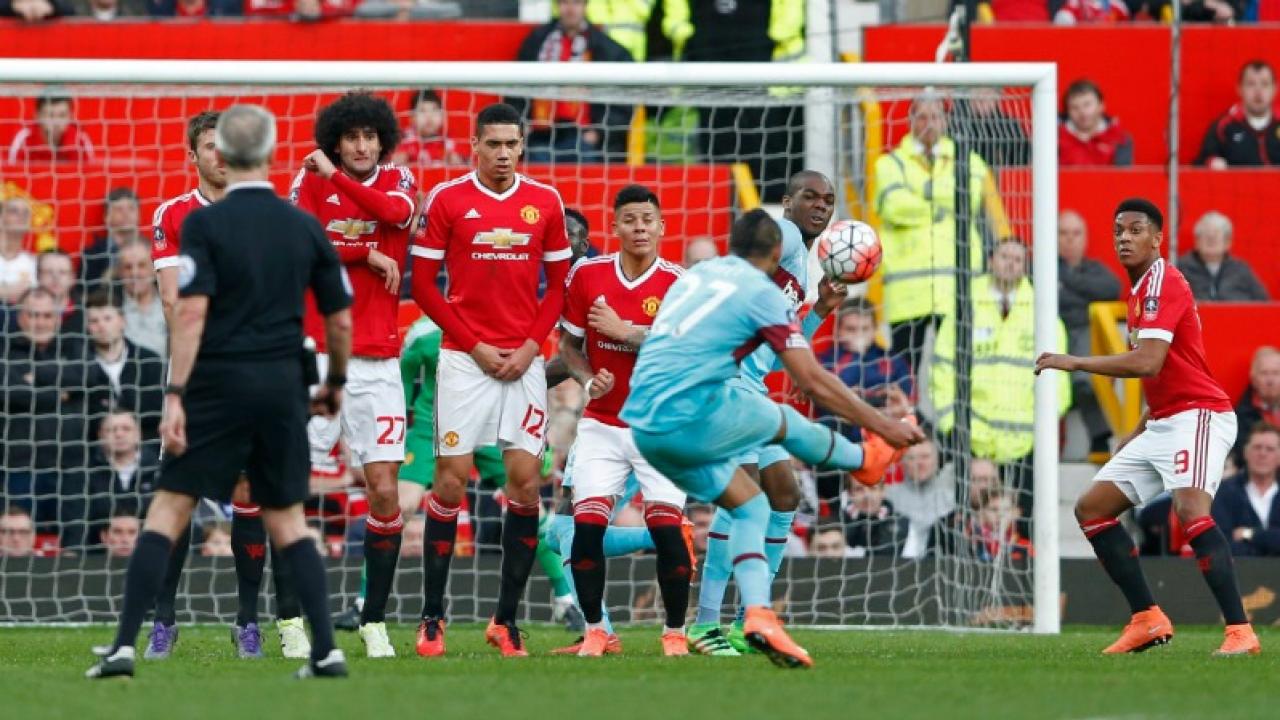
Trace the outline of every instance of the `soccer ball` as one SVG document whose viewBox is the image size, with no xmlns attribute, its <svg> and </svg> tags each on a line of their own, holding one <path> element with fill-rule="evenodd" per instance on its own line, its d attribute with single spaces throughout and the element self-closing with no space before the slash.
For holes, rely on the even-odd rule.
<svg viewBox="0 0 1280 720">
<path fill-rule="evenodd" d="M 873 228 L 867 224 L 856 220 L 841 220 L 832 224 L 818 239 L 818 257 L 825 277 L 830 281 L 845 284 L 854 284 L 864 282 L 872 276 L 880 265 L 883 255 L 879 238 Z"/>
</svg>

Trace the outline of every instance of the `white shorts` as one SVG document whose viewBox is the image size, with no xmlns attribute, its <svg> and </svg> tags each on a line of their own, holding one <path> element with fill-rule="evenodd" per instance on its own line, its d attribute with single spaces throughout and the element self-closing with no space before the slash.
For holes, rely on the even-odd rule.
<svg viewBox="0 0 1280 720">
<path fill-rule="evenodd" d="M 338 439 L 344 439 L 351 455 L 352 464 L 361 466 L 375 462 L 404 462 L 404 440 L 407 429 L 405 399 L 398 358 L 370 359 L 352 357 L 349 362 L 341 409 L 336 418 L 313 416 L 308 423 L 308 435 L 313 466 L 325 463 Z M 328 359 L 326 354 L 318 354 L 317 359 L 321 379 L 327 374 Z"/>
<path fill-rule="evenodd" d="M 540 457 L 543 451 L 548 420 L 545 362 L 541 356 L 535 357 L 528 370 L 518 381 L 503 382 L 486 375 L 469 354 L 461 351 L 441 349 L 437 366 L 435 420 L 436 456 L 456 456 L 470 454 L 478 447 L 496 445 L 504 451 L 509 448 L 519 449 Z"/>
<path fill-rule="evenodd" d="M 653 467 L 638 451 L 629 428 L 612 426 L 584 416 L 579 422 L 571 459 L 572 465 L 567 472 L 573 479 L 573 496 L 575 502 L 594 497 L 608 497 L 622 495 L 629 477 L 633 472 L 645 501 L 664 503 L 683 509 L 687 495 Z"/>
<path fill-rule="evenodd" d="M 1136 505 L 1145 504 L 1164 491 L 1182 488 L 1198 488 L 1214 496 L 1220 484 L 1227 456 L 1236 438 L 1237 421 L 1234 413 L 1192 409 L 1166 418 L 1148 421 L 1144 431 L 1121 449 L 1097 474 L 1093 480 L 1113 483 Z"/>
</svg>

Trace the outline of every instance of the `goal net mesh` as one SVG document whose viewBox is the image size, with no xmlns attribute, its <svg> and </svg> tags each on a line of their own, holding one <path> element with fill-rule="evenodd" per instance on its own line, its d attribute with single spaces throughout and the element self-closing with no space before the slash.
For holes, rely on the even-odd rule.
<svg viewBox="0 0 1280 720">
<path fill-rule="evenodd" d="M 158 433 L 166 336 L 148 256 L 152 214 L 159 204 L 198 186 L 186 139 L 186 120 L 202 111 L 244 102 L 268 106 L 278 117 L 279 142 L 270 177 L 282 195 L 313 145 L 315 114 L 349 88 L 305 87 L 4 84 L 0 90 L 1 172 L 4 353 L 0 361 L 4 511 L 0 552 L 0 622 L 104 621 L 119 611 L 125 564 L 157 475 Z M 504 98 L 529 118 L 524 172 L 559 189 L 565 204 L 587 217 L 593 253 L 617 251 L 611 216 L 613 194 L 631 182 L 649 185 L 660 198 L 667 227 L 660 253 L 681 264 L 724 250 L 733 217 L 760 203 L 780 214 L 789 176 L 822 156 L 837 195 L 835 218 L 862 218 L 877 227 L 888 249 L 885 271 L 909 274 L 900 247 L 923 245 L 925 261 L 939 267 L 916 292 L 978 286 L 1001 239 L 1031 239 L 1030 96 L 1028 88 L 933 88 L 942 132 L 973 152 L 970 171 L 979 201 L 956 205 L 956 153 L 907 139 L 922 88 L 832 87 L 741 87 L 436 88 L 435 101 L 408 87 L 368 87 L 392 103 L 407 139 L 394 159 L 415 170 L 423 190 L 469 171 L 471 122 L 481 107 Z M 956 340 L 974 328 L 946 329 L 957 308 L 954 289 L 937 323 L 914 335 L 890 327 L 886 306 L 895 296 L 881 277 L 851 290 L 853 297 L 816 335 L 815 354 L 863 397 L 891 411 L 914 406 L 935 439 L 896 465 L 883 487 L 863 489 L 845 475 L 794 465 L 802 500 L 774 592 L 779 611 L 797 624 L 1022 627 L 1031 619 L 1031 451 L 997 458 L 975 448 L 952 400 L 1001 393 L 967 387 L 974 364 L 956 356 Z M 307 518 L 330 563 L 334 611 L 349 605 L 358 591 L 366 505 L 358 467 L 317 467 Z M 477 480 L 470 491 L 448 593 L 452 620 L 482 620 L 491 613 L 497 596 L 501 490 L 492 479 Z M 230 621 L 238 610 L 226 507 L 204 501 L 177 604 L 179 621 Z M 618 622 L 661 622 L 652 558 L 639 554 L 610 559 L 608 604 Z M 584 397 L 571 382 L 553 392 L 546 502 L 549 513 Z M 389 616 L 411 622 L 420 610 L 422 535 L 420 518 L 409 521 Z M 104 291 L 123 307 L 125 339 L 151 351 L 123 376 L 111 362 L 111 328 L 86 320 L 84 301 Z M 1030 433 L 1031 395 L 996 400 L 1007 434 Z M 552 590 L 536 568 L 524 611 L 531 620 L 551 619 Z M 955 284 L 956 216 L 968 224 L 975 262 Z M 778 377 L 769 380 L 776 398 L 824 418 Z M 704 551 L 710 508 L 690 506 L 700 555 Z M 896 192 L 916 215 L 881 217 Z M 41 283 L 58 298 L 47 307 L 22 294 Z M 72 278 L 60 281 L 55 250 L 71 256 Z M 636 525 L 641 513 L 629 506 L 615 520 Z M 990 341 L 981 327 L 961 352 Z M 826 417 L 834 429 L 857 440 L 857 430 Z M 265 580 L 261 606 L 270 614 L 275 602 Z M 953 388 L 945 399 L 935 396 L 939 381 Z"/>
</svg>

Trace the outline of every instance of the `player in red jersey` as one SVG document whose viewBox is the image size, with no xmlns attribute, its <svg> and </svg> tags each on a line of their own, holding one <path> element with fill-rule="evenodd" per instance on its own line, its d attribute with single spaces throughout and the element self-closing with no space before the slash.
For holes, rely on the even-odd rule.
<svg viewBox="0 0 1280 720">
<path fill-rule="evenodd" d="M 1082 371 L 1112 377 L 1141 379 L 1149 410 L 1077 502 L 1074 512 L 1105 570 L 1124 593 L 1134 615 L 1122 634 L 1104 653 L 1139 652 L 1172 640 L 1173 625 L 1156 604 L 1140 567 L 1134 542 L 1117 520 L 1119 515 L 1167 490 L 1172 492 L 1174 508 L 1226 623 L 1225 639 L 1215 655 L 1258 654 L 1261 646 L 1243 610 L 1228 541 L 1211 517 L 1211 506 L 1236 434 L 1236 419 L 1229 399 L 1212 375 L 1206 363 L 1199 317 L 1190 288 L 1181 273 L 1159 256 L 1164 216 L 1152 202 L 1138 198 L 1123 201 L 1115 211 L 1114 240 L 1118 258 L 1134 283 L 1128 303 L 1129 352 L 1111 356 L 1083 357 L 1045 353 L 1037 359 L 1036 370 Z"/>
<path fill-rule="evenodd" d="M 686 494 L 652 467 L 637 450 L 627 425 L 617 417 L 630 390 L 630 378 L 641 343 L 668 289 L 683 274 L 681 268 L 657 257 L 664 226 L 657 196 L 647 188 L 631 184 L 616 195 L 614 229 L 622 244 L 619 253 L 579 261 L 568 277 L 560 352 L 573 375 L 588 389 L 591 398 L 579 423 L 572 462 L 575 525 L 570 564 L 587 627 L 578 656 L 597 657 L 605 654 L 610 638 L 603 621 L 602 606 L 606 573 L 604 538 L 617 497 L 623 493 L 628 477 L 634 473 L 645 501 L 645 520 L 657 553 L 657 575 L 667 619 L 661 641 L 666 656 L 689 654 L 683 629 L 693 565 L 681 528 Z M 590 322 L 593 308 L 608 307 L 634 334 L 624 342 L 602 332 Z M 597 375 L 612 386 L 604 394 L 598 391 Z"/>
<path fill-rule="evenodd" d="M 400 136 L 394 113 L 386 101 L 366 92 L 351 92 L 321 110 L 314 127 L 318 149 L 308 155 L 291 188 L 291 201 L 317 217 L 343 262 L 353 290 L 353 312 L 356 322 L 343 407 L 338 418 L 313 417 L 308 428 L 314 461 L 325 458 L 340 438 L 345 440 L 354 463 L 363 465 L 370 505 L 364 549 L 367 584 L 359 631 L 369 657 L 395 657 L 385 626 L 385 611 L 401 546 L 404 509 L 412 513 L 417 507 L 401 508 L 398 484 L 399 467 L 404 458 L 406 411 L 399 363 L 400 341 L 398 323 L 400 277 L 415 211 L 416 182 L 410 170 L 392 164 L 380 165 L 394 151 Z M 322 319 L 308 302 L 307 333 L 316 343 L 324 366 Z"/>
<path fill-rule="evenodd" d="M 190 118 L 187 129 L 188 157 L 196 169 L 198 182 L 196 187 L 161 204 L 153 215 L 152 259 L 156 271 L 167 324 L 173 328 L 173 310 L 178 298 L 179 280 L 182 270 L 180 229 L 187 215 L 222 198 L 226 185 L 225 168 L 214 148 L 215 129 L 219 113 L 206 111 Z M 247 483 L 242 482 L 237 488 L 232 504 L 232 546 L 237 576 L 239 607 L 232 633 L 239 655 L 248 658 L 261 656 L 261 632 L 258 625 L 257 604 L 267 556 L 267 539 L 260 508 L 250 500 Z M 180 537 L 173 550 L 163 586 L 157 600 L 155 619 L 144 658 L 161 659 L 169 656 L 178 637 L 176 621 L 176 593 L 191 540 L 189 532 Z M 272 563 L 277 595 L 278 627 L 284 657 L 307 658 L 311 649 L 301 620 L 301 609 L 290 578 L 282 572 L 284 563 L 278 559 Z"/>
<path fill-rule="evenodd" d="M 515 617 L 535 556 L 540 505 L 538 488 L 547 417 L 547 387 L 540 347 L 561 315 L 564 299 L 563 286 L 571 256 L 562 202 L 556 189 L 515 173 L 525 137 L 519 114 L 507 104 L 494 104 L 479 111 L 471 144 L 476 160 L 475 171 L 435 187 L 425 202 L 425 233 L 414 247 L 413 296 L 428 316 L 444 330 L 437 374 L 436 477 L 429 500 L 424 559 L 424 605 L 417 646 L 420 656 L 444 655 L 444 592 L 465 484 L 472 469 L 472 451 L 478 447 L 495 444 L 503 449 L 508 503 L 502 534 L 501 583 L 496 612 L 486 632 L 486 639 L 506 656 L 527 656 Z M 438 290 L 434 282 L 442 263 L 449 272 L 448 299 Z M 539 277 L 545 270 L 547 293 L 538 301 Z"/>
</svg>

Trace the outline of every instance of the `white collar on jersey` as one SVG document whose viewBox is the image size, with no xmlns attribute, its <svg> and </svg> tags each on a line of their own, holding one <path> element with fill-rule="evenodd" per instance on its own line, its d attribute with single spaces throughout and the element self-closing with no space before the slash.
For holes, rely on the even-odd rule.
<svg viewBox="0 0 1280 720">
<path fill-rule="evenodd" d="M 483 185 L 478 178 L 478 174 L 474 171 L 469 174 L 473 184 L 479 191 L 498 201 L 504 201 L 515 193 L 520 186 L 522 177 L 519 173 L 514 173 L 514 181 L 511 187 L 503 193 L 497 193 Z"/>
<path fill-rule="evenodd" d="M 380 172 L 380 166 L 375 165 L 374 171 L 365 180 L 361 181 L 361 184 L 367 187 L 372 187 L 373 184 L 379 176 Z"/>
<path fill-rule="evenodd" d="M 621 266 L 621 251 L 614 254 L 614 260 L 613 264 L 617 278 L 624 287 L 629 290 L 633 290 L 641 285 L 651 277 L 657 270 L 661 262 L 661 258 L 655 258 L 653 262 L 648 269 L 634 280 L 628 280 L 625 275 Z"/>
<path fill-rule="evenodd" d="M 212 204 L 212 201 L 207 198 L 201 191 L 198 186 L 192 190 L 191 193 L 201 205 L 206 206 Z"/>
<path fill-rule="evenodd" d="M 238 182 L 227 186 L 226 191 L 228 194 L 236 190 L 247 189 L 268 189 L 274 191 L 274 186 L 269 180 L 253 180 Z"/>
<path fill-rule="evenodd" d="M 1159 269 L 1162 273 L 1164 261 L 1163 258 L 1158 257 L 1146 271 L 1131 288 L 1131 294 L 1136 294 L 1139 287 L 1147 277 L 1151 275 Z"/>
</svg>

